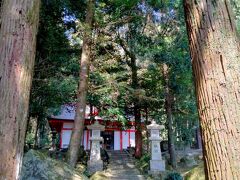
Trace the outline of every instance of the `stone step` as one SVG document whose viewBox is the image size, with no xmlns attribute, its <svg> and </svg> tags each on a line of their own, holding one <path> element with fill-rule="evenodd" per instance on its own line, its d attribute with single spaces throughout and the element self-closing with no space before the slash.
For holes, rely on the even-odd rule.
<svg viewBox="0 0 240 180">
<path fill-rule="evenodd" d="M 131 159 L 113 159 L 109 158 L 109 162 L 113 163 L 117 162 L 115 163 L 120 163 L 127 164 L 125 163 L 130 162 L 134 163 L 135 161 Z"/>
<path fill-rule="evenodd" d="M 109 166 L 107 167 L 115 168 L 113 167 L 126 168 L 135 168 L 135 164 L 133 163 L 122 164 L 114 163 L 115 164 L 111 163 L 107 165 Z"/>
<path fill-rule="evenodd" d="M 126 157 L 133 158 L 130 156 L 125 154 L 121 155 L 113 154 L 115 155 L 111 154 L 107 154 L 111 157 Z"/>
<path fill-rule="evenodd" d="M 109 158 L 116 159 L 134 159 L 128 156 L 109 156 Z"/>
<path fill-rule="evenodd" d="M 137 168 L 133 167 L 122 167 L 116 168 L 118 167 L 114 167 L 110 168 L 112 167 L 106 167 L 108 168 L 104 171 L 109 172 L 120 172 L 118 173 L 125 172 L 131 172 L 141 174 L 139 170 Z"/>
<path fill-rule="evenodd" d="M 125 165 L 109 165 L 108 164 L 107 169 L 112 170 L 121 170 L 119 169 L 133 170 L 137 168 L 133 165 L 123 166 Z"/>
<path fill-rule="evenodd" d="M 126 161 L 125 163 L 121 162 L 117 162 L 117 161 L 114 162 L 110 161 L 109 164 L 114 165 L 124 165 L 128 164 L 132 166 L 133 165 L 134 165 L 136 164 L 132 161 Z"/>
<path fill-rule="evenodd" d="M 129 158 L 133 158 L 133 157 L 126 155 L 109 155 L 109 157 L 122 157 Z"/>
<path fill-rule="evenodd" d="M 135 162 L 134 157 L 130 156 L 129 155 L 129 154 L 124 151 L 108 151 L 109 159 L 109 163 L 107 167 L 107 170 L 105 171 L 108 178 L 114 180 L 145 180 L 146 178 L 142 175 L 141 175 L 139 171 L 135 166 Z"/>
<path fill-rule="evenodd" d="M 123 158 L 119 157 L 121 158 L 118 158 L 114 157 L 116 158 L 109 157 L 109 160 L 114 160 L 112 161 L 119 160 L 123 161 L 134 160 L 130 158 Z"/>
<path fill-rule="evenodd" d="M 114 162 L 123 162 L 124 163 L 130 161 L 130 162 L 134 162 L 134 160 L 132 159 L 127 158 L 125 159 L 126 158 L 119 159 L 115 159 L 109 158 L 109 161 Z"/>
<path fill-rule="evenodd" d="M 130 156 L 126 153 L 107 153 L 110 155 L 117 155 L 122 156 L 120 155 L 125 156 Z"/>
<path fill-rule="evenodd" d="M 127 165 L 125 164 L 115 163 L 111 163 L 107 166 L 110 167 L 120 167 L 118 168 L 122 167 L 127 168 L 131 168 L 135 167 L 135 164 L 133 163 L 127 163 Z"/>
<path fill-rule="evenodd" d="M 111 169 L 108 169 L 105 171 L 110 172 L 111 172 L 115 174 L 115 173 L 120 174 L 118 173 L 127 174 L 140 174 L 140 173 L 137 169 L 131 168 L 132 169 L 128 168 L 130 169 L 122 168 L 115 168 Z"/>
<path fill-rule="evenodd" d="M 110 176 L 108 177 L 112 180 L 145 180 L 146 178 L 142 175 L 119 175 L 117 176 Z"/>
<path fill-rule="evenodd" d="M 120 162 L 112 162 L 110 161 L 109 165 L 120 166 L 126 166 L 124 167 L 129 166 L 135 166 L 135 163 L 133 162 L 124 162 L 126 163 Z"/>
<path fill-rule="evenodd" d="M 113 156 L 109 156 L 109 159 L 113 159 L 116 160 L 114 159 L 124 160 L 133 159 L 129 157 L 125 157 Z"/>
<path fill-rule="evenodd" d="M 118 176 L 116 175 L 121 176 L 126 176 L 124 175 L 129 176 L 137 176 L 142 174 L 137 170 L 136 169 L 134 170 L 117 170 L 119 171 L 115 170 L 111 171 L 112 170 L 106 170 L 105 173 L 109 175 L 107 176 Z"/>
<path fill-rule="evenodd" d="M 117 161 L 124 161 L 122 162 L 131 161 L 135 161 L 133 159 L 129 158 L 113 158 L 109 157 L 109 161 L 114 161 L 112 162 Z"/>
<path fill-rule="evenodd" d="M 127 155 L 109 155 L 109 157 L 120 157 L 131 158 L 133 158 Z"/>
<path fill-rule="evenodd" d="M 108 170 L 110 171 L 105 171 L 108 172 L 112 175 L 140 175 L 140 172 L 137 170 L 122 170 L 116 171 L 118 170 L 112 171 Z"/>
</svg>

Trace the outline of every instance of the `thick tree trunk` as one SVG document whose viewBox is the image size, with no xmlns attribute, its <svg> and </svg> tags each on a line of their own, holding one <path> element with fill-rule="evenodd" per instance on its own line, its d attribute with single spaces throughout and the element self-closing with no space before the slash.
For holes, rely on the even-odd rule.
<svg viewBox="0 0 240 180">
<path fill-rule="evenodd" d="M 88 86 L 88 84 L 89 68 L 91 59 L 91 55 L 92 33 L 92 25 L 94 16 L 95 2 L 94 0 L 88 0 L 86 20 L 85 21 L 86 28 L 85 30 L 83 42 L 82 51 L 80 62 L 80 79 L 77 97 L 77 103 L 75 119 L 74 124 L 74 128 L 72 133 L 71 138 L 68 154 L 68 161 L 71 166 L 75 166 L 76 162 L 77 162 L 78 154 L 82 137 L 82 132 L 83 134 L 85 116 L 86 102 L 86 98 Z"/>
<path fill-rule="evenodd" d="M 172 166 L 175 169 L 177 167 L 176 158 L 175 148 L 174 141 L 173 122 L 172 112 L 173 102 L 173 96 L 170 90 L 169 77 L 169 67 L 164 62 L 163 67 L 163 72 L 165 91 L 165 109 L 167 117 L 167 121 L 168 139 L 168 149 L 170 157 L 170 162 Z"/>
<path fill-rule="evenodd" d="M 148 154 L 149 152 L 150 147 L 149 140 L 149 133 L 146 128 L 146 133 L 147 143 L 147 147 L 146 150 Z M 146 105 L 145 110 L 145 117 L 146 115 L 145 120 L 145 125 L 148 125 L 149 118 L 148 117 L 148 108 Z"/>
<path fill-rule="evenodd" d="M 141 119 L 140 107 L 136 104 L 134 106 L 135 125 L 135 130 L 136 128 L 135 137 L 135 156 L 136 158 L 140 158 L 142 155 L 142 134 Z"/>
<path fill-rule="evenodd" d="M 20 1 L 14 0 L 3 0 L 0 17 L 1 17 L 0 40 L 0 162 L 0 179 L 4 179 L 11 180 L 18 179 L 21 166 L 26 128 L 29 103 L 29 97 L 33 71 L 35 56 L 36 38 L 38 21 L 39 19 L 39 12 L 40 0 L 24 0 Z"/>
<path fill-rule="evenodd" d="M 136 131 L 135 134 L 135 156 L 136 158 L 140 158 L 142 155 L 142 135 L 141 118 L 141 114 L 140 110 L 139 101 L 138 97 L 134 97 L 134 108 L 135 126 Z M 138 78 L 137 71 L 136 58 L 135 53 L 134 55 L 131 51 L 130 55 L 131 61 L 130 65 L 132 70 L 132 87 L 134 90 L 138 90 Z"/>
<path fill-rule="evenodd" d="M 196 93 L 198 104 L 198 111 L 200 119 L 201 131 L 202 135 L 206 175 L 208 179 L 240 179 L 240 103 L 240 53 L 239 40 L 237 36 L 234 21 L 231 15 L 231 8 L 230 10 L 228 0 L 214 1 L 201 0 L 203 1 L 185 0 L 184 3 L 185 15 L 189 40 L 194 75 L 195 81 Z"/>
</svg>

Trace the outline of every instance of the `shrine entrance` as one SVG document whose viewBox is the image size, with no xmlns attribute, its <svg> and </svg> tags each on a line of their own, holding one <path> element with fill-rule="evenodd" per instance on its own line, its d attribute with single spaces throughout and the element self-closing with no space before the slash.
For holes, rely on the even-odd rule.
<svg viewBox="0 0 240 180">
<path fill-rule="evenodd" d="M 114 150 L 114 131 L 104 131 L 102 132 L 101 133 L 101 138 L 102 136 L 104 140 L 103 144 L 105 148 L 105 149 L 110 150 Z"/>
</svg>

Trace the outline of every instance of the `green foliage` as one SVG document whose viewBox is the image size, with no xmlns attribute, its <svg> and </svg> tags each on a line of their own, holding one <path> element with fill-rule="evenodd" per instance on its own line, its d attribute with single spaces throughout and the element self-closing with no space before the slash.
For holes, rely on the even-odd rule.
<svg viewBox="0 0 240 180">
<path fill-rule="evenodd" d="M 76 51 L 75 48 L 70 46 L 68 38 L 65 33 L 69 29 L 63 18 L 66 6 L 64 1 L 52 0 L 54 1 L 43 1 L 41 7 L 39 31 L 38 32 L 37 48 L 35 68 L 32 86 L 30 105 L 30 111 L 29 113 L 31 117 L 37 117 L 30 120 L 34 121 L 37 120 L 37 126 L 41 140 L 40 141 L 41 145 L 45 144 L 49 144 L 48 127 L 46 118 L 49 112 L 49 110 L 59 108 L 63 104 L 67 102 L 71 102 L 75 99 L 77 87 L 77 77 L 79 68 L 78 61 L 75 57 L 79 55 L 80 51 Z M 31 131 L 32 127 L 29 127 L 28 131 Z M 27 137 L 26 141 L 30 141 L 29 137 Z"/>
<path fill-rule="evenodd" d="M 170 90 L 174 97 L 173 110 L 174 124 L 174 128 L 177 139 L 181 140 L 183 136 L 190 137 L 188 141 L 192 140 L 194 128 L 198 126 L 193 84 L 192 81 L 192 73 L 182 7 L 181 1 L 171 1 L 167 0 L 161 1 L 156 0 L 140 1 L 136 0 L 132 1 L 127 0 L 107 1 L 103 0 L 96 3 L 96 11 L 94 19 L 93 44 L 93 58 L 89 76 L 89 84 L 87 98 L 87 102 L 92 105 L 98 107 L 101 111 L 100 115 L 106 119 L 120 121 L 123 125 L 127 124 L 126 114 L 133 115 L 133 106 L 137 100 L 143 118 L 154 119 L 163 125 L 166 121 L 164 104 L 165 98 L 162 70 L 162 63 L 169 65 Z M 30 115 L 35 117 L 40 116 L 46 117 L 47 113 L 56 112 L 58 107 L 62 104 L 75 101 L 78 81 L 80 48 L 82 40 L 86 5 L 86 1 L 80 0 L 58 0 L 49 1 L 45 0 L 42 5 L 37 48 L 37 56 L 30 107 Z M 132 72 L 134 68 L 130 61 L 133 56 L 136 60 L 137 78 L 137 87 L 133 86 Z M 125 50 L 121 42 L 126 45 Z"/>
<path fill-rule="evenodd" d="M 47 108 L 53 107 L 57 107 L 66 102 L 72 101 L 74 99 L 77 85 L 77 80 L 75 76 L 78 74 L 79 65 L 77 63 L 77 59 L 74 57 L 79 54 L 79 52 L 75 55 L 69 44 L 68 40 L 65 34 L 67 30 L 63 20 L 64 5 L 62 1 L 47 1 L 42 4 L 40 19 L 40 25 L 38 37 L 37 48 L 37 55 L 35 68 L 35 72 L 33 80 L 33 86 L 31 95 L 30 112 L 33 116 L 39 116 L 39 114 L 46 116 Z"/>
<path fill-rule="evenodd" d="M 35 138 L 34 134 L 35 135 L 33 132 L 31 132 L 26 134 L 25 143 L 28 145 L 34 145 L 35 141 L 34 137 Z"/>
<path fill-rule="evenodd" d="M 236 24 L 237 28 L 239 34 L 240 32 L 240 1 L 238 0 L 230 0 L 230 2 L 232 6 L 234 12 L 234 16 L 236 21 Z"/>
<path fill-rule="evenodd" d="M 202 163 L 200 164 L 196 167 L 195 167 L 188 172 L 184 177 L 184 179 L 189 180 L 204 180 L 206 179 L 204 169 L 204 164 Z"/>
<path fill-rule="evenodd" d="M 137 159 L 136 165 L 139 170 L 144 173 L 148 173 L 149 168 L 149 164 L 151 157 L 152 156 L 148 153 L 149 154 L 144 154 L 138 161 Z"/>
<path fill-rule="evenodd" d="M 164 180 L 183 180 L 183 177 L 181 176 L 182 175 L 177 172 L 172 172 L 171 174 L 170 172 Z"/>
</svg>

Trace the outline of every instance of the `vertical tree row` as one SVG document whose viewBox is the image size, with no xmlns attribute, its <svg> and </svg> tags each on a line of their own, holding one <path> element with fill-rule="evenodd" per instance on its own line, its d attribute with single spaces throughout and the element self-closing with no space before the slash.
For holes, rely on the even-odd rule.
<svg viewBox="0 0 240 180">
<path fill-rule="evenodd" d="M 228 0 L 217 1 L 210 1 L 204 0 L 200 1 L 186 0 L 184 2 L 185 15 L 189 39 L 190 49 L 192 60 L 192 64 L 195 81 L 196 93 L 203 143 L 205 166 L 206 164 L 206 174 L 208 179 L 240 179 L 240 119 L 240 48 L 234 21 Z"/>
<path fill-rule="evenodd" d="M 1 161 L 0 166 L 0 171 L 1 179 L 18 179 L 21 166 L 25 133 L 27 121 L 29 102 L 29 96 L 33 71 L 35 57 L 36 37 L 38 26 L 39 14 L 40 0 L 25 0 L 21 1 L 11 0 L 3 0 L 1 3 L 0 18 L 1 16 L 0 41 L 0 117 L 0 157 Z"/>
</svg>

